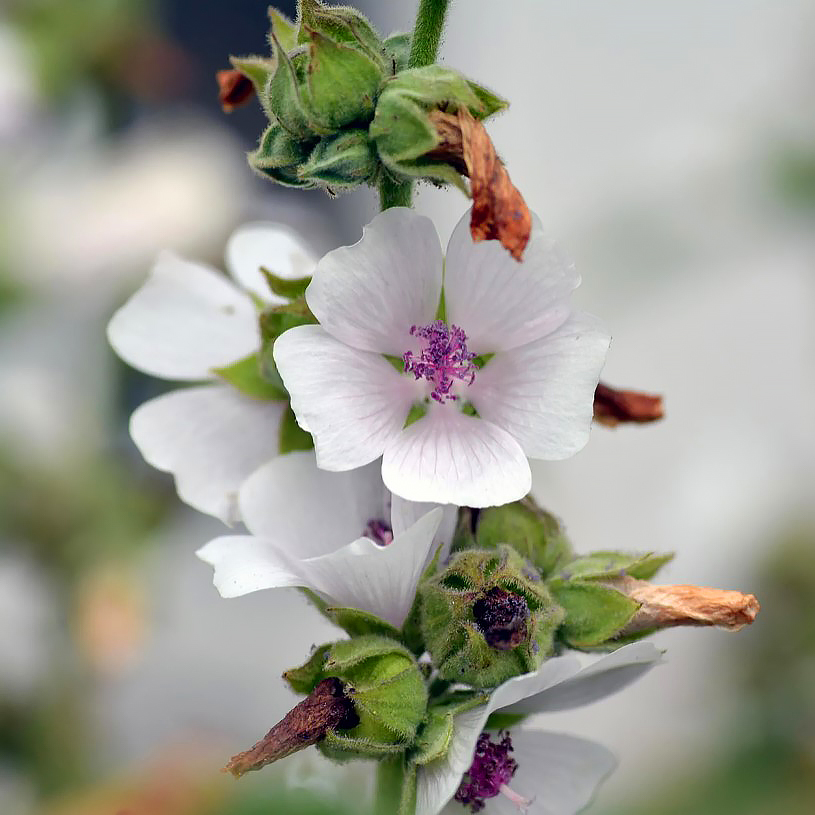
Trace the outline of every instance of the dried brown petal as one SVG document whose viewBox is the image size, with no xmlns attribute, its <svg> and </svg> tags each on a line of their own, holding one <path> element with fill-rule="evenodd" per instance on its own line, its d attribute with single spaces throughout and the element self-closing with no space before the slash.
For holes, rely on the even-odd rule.
<svg viewBox="0 0 815 815">
<path fill-rule="evenodd" d="M 460 173 L 469 177 L 473 204 L 470 228 L 473 241 L 498 239 L 516 260 L 521 261 L 531 233 L 531 215 L 522 195 L 512 183 L 505 167 L 498 156 L 487 132 L 482 123 L 473 117 L 464 107 L 455 115 L 437 111 L 430 112 L 430 119 L 440 140 L 439 145 L 428 155 L 448 162 Z"/>
<path fill-rule="evenodd" d="M 664 418 L 664 412 L 662 396 L 635 391 L 611 388 L 603 383 L 599 383 L 596 389 L 594 399 L 594 419 L 600 423 L 610 427 L 629 422 L 640 423 L 647 423 Z"/>
<path fill-rule="evenodd" d="M 620 634 L 625 636 L 648 630 L 677 626 L 715 626 L 735 631 L 752 623 L 760 610 L 760 606 L 755 596 L 734 591 L 689 585 L 656 585 L 629 577 L 622 577 L 607 582 L 612 586 L 640 604 L 640 608 Z"/>
<path fill-rule="evenodd" d="M 249 771 L 256 770 L 322 740 L 330 729 L 354 727 L 358 722 L 352 701 L 344 695 L 342 682 L 335 678 L 327 678 L 318 683 L 310 695 L 296 706 L 258 742 L 248 750 L 232 757 L 224 769 L 237 778 Z"/>
<path fill-rule="evenodd" d="M 216 78 L 219 88 L 218 98 L 224 112 L 229 113 L 248 102 L 254 94 L 254 85 L 248 77 L 234 69 L 226 69 L 216 72 Z"/>
</svg>

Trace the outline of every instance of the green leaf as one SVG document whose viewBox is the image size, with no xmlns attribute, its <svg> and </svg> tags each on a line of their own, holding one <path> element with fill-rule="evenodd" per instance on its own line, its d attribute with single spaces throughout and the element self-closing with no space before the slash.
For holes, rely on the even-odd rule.
<svg viewBox="0 0 815 815">
<path fill-rule="evenodd" d="M 273 31 L 272 37 L 277 49 L 278 61 L 278 69 L 267 86 L 268 105 L 280 124 L 296 140 L 308 140 L 320 135 L 329 135 L 330 130 L 317 125 L 309 114 L 301 91 L 305 85 L 309 69 L 309 57 L 305 52 L 295 53 L 290 57 L 280 45 Z"/>
<path fill-rule="evenodd" d="M 490 714 L 484 727 L 485 730 L 504 730 L 515 727 L 525 720 L 527 714 L 517 714 L 497 712 Z"/>
<path fill-rule="evenodd" d="M 408 427 L 425 416 L 428 411 L 428 405 L 424 402 L 416 402 L 411 407 L 403 425 L 403 429 Z"/>
<path fill-rule="evenodd" d="M 577 648 L 596 646 L 609 641 L 621 631 L 639 609 L 640 605 L 619 591 L 595 583 L 554 579 L 548 585 L 557 602 L 567 612 L 557 634 L 567 644 Z"/>
<path fill-rule="evenodd" d="M 287 407 L 282 416 L 279 428 L 279 451 L 281 455 L 292 452 L 313 450 L 314 446 L 313 439 L 311 435 L 300 427 L 297 423 L 295 415 L 290 406 Z"/>
<path fill-rule="evenodd" d="M 258 353 L 254 353 L 226 367 L 212 369 L 214 373 L 246 395 L 259 400 L 268 400 L 283 401 L 288 399 L 288 395 L 285 389 L 281 390 L 278 386 L 266 380 L 261 376 Z"/>
<path fill-rule="evenodd" d="M 277 66 L 277 61 L 273 58 L 262 57 L 254 55 L 242 57 L 231 56 L 230 61 L 233 67 L 251 80 L 259 98 L 263 98 L 266 85 L 276 70 Z"/>
<path fill-rule="evenodd" d="M 352 637 L 371 634 L 387 637 L 397 641 L 401 639 L 400 632 L 389 623 L 371 613 L 357 609 L 328 607 L 325 610 L 325 615 Z"/>
<path fill-rule="evenodd" d="M 258 169 L 272 169 L 284 167 L 293 167 L 304 161 L 308 153 L 302 141 L 292 137 L 290 133 L 277 122 L 268 126 L 262 134 L 257 148 L 249 154 L 250 164 Z"/>
<path fill-rule="evenodd" d="M 324 670 L 326 661 L 333 644 L 328 643 L 315 648 L 308 660 L 302 665 L 284 672 L 283 678 L 296 693 L 309 694 L 313 690 L 317 683 L 326 677 Z"/>
<path fill-rule="evenodd" d="M 271 291 L 278 296 L 290 299 L 296 299 L 304 295 L 306 289 L 312 280 L 311 276 L 295 279 L 288 279 L 280 277 L 266 267 L 261 267 L 260 270 L 264 277 Z"/>
<path fill-rule="evenodd" d="M 506 110 L 509 106 L 508 101 L 497 95 L 485 87 L 471 80 L 467 80 L 471 89 L 481 102 L 482 106 L 482 111 L 479 118 L 485 119 L 497 113 Z"/>
<path fill-rule="evenodd" d="M 563 566 L 557 575 L 566 579 L 578 578 L 585 579 L 599 579 L 624 576 L 629 576 L 640 579 L 651 579 L 661 567 L 674 558 L 673 553 L 626 553 L 611 551 L 598 551 L 577 558 Z"/>
<path fill-rule="evenodd" d="M 411 761 L 417 765 L 425 765 L 431 762 L 444 757 L 447 753 L 454 733 L 454 717 L 452 713 L 435 711 L 431 709 L 428 713 L 428 719 L 418 733 L 411 756 Z"/>
<path fill-rule="evenodd" d="M 317 320 L 311 312 L 303 296 L 286 304 L 270 308 L 261 313 L 259 322 L 261 334 L 264 343 L 272 342 L 284 332 L 298 326 L 317 323 Z"/>
<path fill-rule="evenodd" d="M 316 31 L 334 42 L 350 46 L 374 59 L 383 71 L 386 66 L 381 39 L 369 20 L 357 10 L 349 7 L 327 7 L 317 0 L 299 0 L 299 17 L 301 24 L 298 38 L 300 43 L 308 43 L 310 31 Z"/>
</svg>

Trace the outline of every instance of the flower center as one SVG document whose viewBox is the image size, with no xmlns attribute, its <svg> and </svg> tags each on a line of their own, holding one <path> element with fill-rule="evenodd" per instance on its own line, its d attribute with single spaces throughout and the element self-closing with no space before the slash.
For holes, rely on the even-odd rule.
<svg viewBox="0 0 815 815">
<path fill-rule="evenodd" d="M 455 795 L 455 800 L 470 807 L 471 812 L 479 812 L 484 809 L 486 800 L 502 794 L 515 804 L 521 812 L 525 812 L 531 801 L 519 795 L 508 787 L 518 767 L 517 763 L 510 755 L 513 750 L 512 743 L 509 733 L 498 733 L 499 741 L 493 742 L 485 731 L 479 736 L 472 765 L 463 778 L 460 786 Z"/>
<path fill-rule="evenodd" d="M 406 373 L 412 373 L 416 380 L 423 378 L 434 384 L 430 395 L 433 399 L 442 404 L 449 400 L 457 400 L 458 396 L 449 392 L 455 380 L 460 380 L 469 385 L 475 380 L 476 368 L 472 361 L 476 355 L 468 351 L 466 343 L 467 337 L 460 327 L 453 325 L 449 326 L 440 319 L 424 327 L 412 326 L 410 331 L 411 335 L 423 340 L 423 346 L 418 356 L 411 351 L 404 352 L 403 358 Z"/>
<path fill-rule="evenodd" d="M 510 650 L 521 644 L 527 638 L 527 620 L 529 616 L 529 606 L 523 597 L 494 586 L 473 604 L 473 613 L 475 620 L 489 646 L 497 650 Z"/>
<path fill-rule="evenodd" d="M 370 519 L 363 531 L 363 536 L 368 538 L 378 545 L 383 547 L 389 545 L 393 540 L 393 534 L 392 529 L 385 521 L 378 519 Z"/>
</svg>

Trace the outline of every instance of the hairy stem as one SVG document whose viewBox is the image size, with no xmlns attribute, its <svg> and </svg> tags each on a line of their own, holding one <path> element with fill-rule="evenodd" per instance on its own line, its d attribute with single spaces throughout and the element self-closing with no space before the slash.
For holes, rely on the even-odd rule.
<svg viewBox="0 0 815 815">
<path fill-rule="evenodd" d="M 408 65 L 409 68 L 428 66 L 436 61 L 438 51 L 450 0 L 420 0 L 416 21 L 412 38 L 412 42 Z"/>
<path fill-rule="evenodd" d="M 420 0 L 413 35 L 408 68 L 421 67 L 432 64 L 436 60 L 450 0 Z M 412 198 L 412 181 L 396 181 L 384 172 L 379 183 L 380 207 L 382 211 L 395 206 L 411 206 Z"/>
</svg>

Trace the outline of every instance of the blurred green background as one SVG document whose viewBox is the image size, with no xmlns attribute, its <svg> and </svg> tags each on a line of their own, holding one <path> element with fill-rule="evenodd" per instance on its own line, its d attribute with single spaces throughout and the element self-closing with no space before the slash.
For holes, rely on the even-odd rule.
<svg viewBox="0 0 815 815">
<path fill-rule="evenodd" d="M 677 550 L 665 579 L 753 591 L 764 606 L 757 624 L 735 636 L 715 631 L 671 631 L 658 636 L 669 661 L 624 695 L 596 707 L 542 718 L 540 725 L 595 738 L 619 753 L 621 765 L 590 810 L 595 815 L 765 815 L 808 815 L 815 810 L 815 371 L 815 11 L 806 0 L 568 2 L 564 0 L 461 1 L 453 3 L 443 59 L 511 99 L 512 109 L 489 129 L 519 188 L 584 274 L 579 304 L 605 318 L 615 338 L 604 379 L 666 394 L 668 418 L 657 427 L 596 431 L 588 448 L 573 460 L 536 467 L 535 497 L 564 519 L 577 547 Z M 0 811 L 5 815 L 238 815 L 362 812 L 370 782 L 370 766 L 333 767 L 310 751 L 237 784 L 217 772 L 228 756 L 254 742 L 293 702 L 278 676 L 333 632 L 294 591 L 222 601 L 193 551 L 221 528 L 179 504 L 171 479 L 146 467 L 127 437 L 127 416 L 140 402 L 167 387 L 119 363 L 105 343 L 104 326 L 115 308 L 139 286 L 161 247 L 220 267 L 226 236 L 244 220 L 280 220 L 301 232 L 317 253 L 356 239 L 376 206 L 367 190 L 331 202 L 321 194 L 281 190 L 254 178 L 242 158 L 261 130 L 263 117 L 252 105 L 226 118 L 217 104 L 214 74 L 234 54 L 264 51 L 267 2 L 212 0 L 6 0 L 0 11 Z M 467 207 L 460 193 L 427 188 L 416 201 L 446 235 Z M 359 4 L 385 32 L 410 26 L 414 3 L 370 1 Z"/>
</svg>

